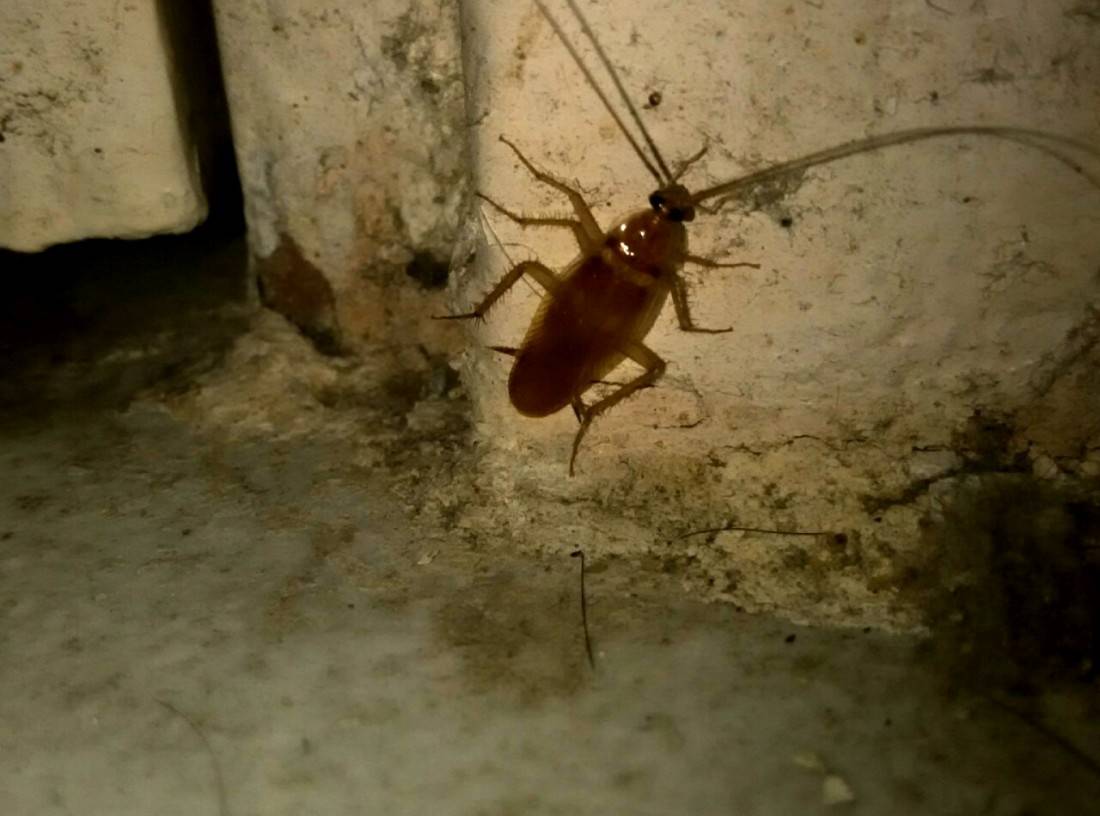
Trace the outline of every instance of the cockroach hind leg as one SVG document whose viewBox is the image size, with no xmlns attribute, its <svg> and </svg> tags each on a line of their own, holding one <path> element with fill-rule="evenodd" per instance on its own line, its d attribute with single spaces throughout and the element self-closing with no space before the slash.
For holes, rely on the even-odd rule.
<svg viewBox="0 0 1100 816">
<path fill-rule="evenodd" d="M 488 349 L 510 356 L 515 357 L 518 353 L 518 349 L 514 347 L 502 346 L 489 346 Z"/>
<path fill-rule="evenodd" d="M 581 405 L 580 424 L 573 441 L 569 470 L 570 476 L 575 476 L 575 463 L 579 453 L 580 445 L 594 419 L 639 390 L 652 386 L 664 374 L 667 364 L 657 354 L 640 342 L 634 341 L 623 342 L 621 351 L 632 360 L 645 368 L 644 372 L 609 395 L 588 406 Z M 578 411 L 575 403 L 573 411 Z M 580 402 L 578 398 L 574 403 Z"/>
<path fill-rule="evenodd" d="M 579 428 L 574 437 L 569 464 L 569 477 L 575 476 L 575 465 L 579 452 L 580 444 L 588 429 L 591 423 L 592 415 L 585 413 L 582 417 L 578 417 L 581 423 Z"/>
<path fill-rule="evenodd" d="M 578 422 L 583 424 L 583 420 L 584 414 L 587 409 L 580 397 L 574 397 L 571 402 L 572 409 Z"/>
</svg>

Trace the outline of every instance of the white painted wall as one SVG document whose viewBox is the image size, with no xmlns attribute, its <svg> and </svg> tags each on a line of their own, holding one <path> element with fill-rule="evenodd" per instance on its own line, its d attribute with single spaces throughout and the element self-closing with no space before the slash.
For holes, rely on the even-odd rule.
<svg viewBox="0 0 1100 816">
<path fill-rule="evenodd" d="M 62 0 L 5 0 L 0 10 L 0 246 L 25 251 L 36 251 L 52 244 L 89 237 L 144 237 L 155 233 L 187 231 L 199 223 L 207 213 L 194 146 L 189 143 L 172 90 L 171 62 L 154 3 L 73 3 Z"/>
<path fill-rule="evenodd" d="M 812 589 L 787 569 L 785 583 L 765 577 L 785 572 L 777 554 L 797 545 L 812 560 L 833 558 L 813 540 L 745 542 L 731 532 L 694 554 L 713 594 L 750 606 L 781 606 L 807 617 L 890 619 L 892 602 L 869 588 L 893 573 L 900 552 L 920 550 L 920 521 L 971 454 L 958 439 L 977 414 L 1002 418 L 1013 430 L 1008 444 L 1046 474 L 1095 475 L 1100 469 L 1100 426 L 1095 418 L 1100 252 L 1100 191 L 1041 153 L 988 139 L 966 138 L 912 145 L 814 170 L 771 204 L 700 217 L 690 228 L 693 252 L 761 263 L 760 271 L 688 271 L 698 324 L 735 330 L 719 336 L 686 335 L 677 330 L 670 306 L 646 342 L 670 364 L 664 381 L 599 419 L 583 447 L 576 480 L 565 471 L 576 423 L 569 410 L 543 421 L 519 417 L 506 401 L 507 359 L 484 347 L 518 344 L 541 294 L 522 284 L 472 334 L 474 345 L 464 360 L 480 417 L 485 484 L 505 500 L 480 512 L 482 523 L 545 547 L 589 546 L 626 552 L 661 545 L 661 534 L 736 520 L 743 525 L 847 532 L 863 564 Z M 642 114 L 671 164 L 709 144 L 709 153 L 685 178 L 697 189 L 784 159 L 872 133 L 936 124 L 1009 124 L 1044 129 L 1100 143 L 1100 27 L 1071 0 L 978 2 L 903 0 L 890 3 L 581 0 L 637 105 L 656 89 L 664 100 Z M 560 196 L 534 182 L 497 137 L 507 135 L 542 167 L 580 185 L 605 228 L 644 202 L 654 186 L 532 2 L 472 0 L 464 5 L 465 53 L 476 184 L 498 201 L 525 213 L 569 212 Z M 577 253 L 569 233 L 519 228 L 496 213 L 485 212 L 512 260 L 536 257 L 561 268 Z M 454 303 L 466 309 L 511 265 L 499 245 L 473 229 L 478 261 L 462 271 Z M 575 33 L 563 1 L 548 0 L 554 13 Z"/>
</svg>

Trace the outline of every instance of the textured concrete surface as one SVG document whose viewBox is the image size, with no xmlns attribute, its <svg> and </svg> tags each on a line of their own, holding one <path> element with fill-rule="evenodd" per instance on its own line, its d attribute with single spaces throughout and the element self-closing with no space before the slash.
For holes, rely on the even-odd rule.
<svg viewBox="0 0 1100 816">
<path fill-rule="evenodd" d="M 7 0 L 0 8 L 0 246 L 26 251 L 87 237 L 139 237 L 164 232 L 185 232 L 200 222 L 208 212 L 197 155 L 204 149 L 190 129 L 190 112 L 162 15 L 156 3 L 81 4 L 56 0 Z M 190 70 L 186 78 L 195 82 L 200 74 Z"/>
<path fill-rule="evenodd" d="M 379 378 L 377 361 L 324 357 L 279 317 L 252 313 L 244 296 L 240 246 L 216 240 L 197 246 L 162 239 L 153 245 L 84 245 L 87 256 L 48 254 L 70 273 L 22 299 L 22 322 L 1 321 L 0 508 L 0 811 L 6 813 L 159 814 L 654 814 L 1087 814 L 1100 794 L 1095 694 L 1014 694 L 968 686 L 935 658 L 934 644 L 872 630 L 811 628 L 695 601 L 681 591 L 682 564 L 592 554 L 586 584 L 596 669 L 587 668 L 579 612 L 578 562 L 561 553 L 517 557 L 507 531 L 465 527 L 461 505 L 509 502 L 479 480 L 462 392 L 444 372 Z"/>
<path fill-rule="evenodd" d="M 235 143 L 245 199 L 251 248 L 267 302 L 329 348 L 357 348 L 368 342 L 420 342 L 436 348 L 454 334 L 453 327 L 428 321 L 428 315 L 442 310 L 441 298 L 425 299 L 424 291 L 443 287 L 466 189 L 465 122 L 456 5 L 446 0 L 397 0 L 321 8 L 308 0 L 268 2 L 214 2 Z"/>
<path fill-rule="evenodd" d="M 664 380 L 599 419 L 582 448 L 576 480 L 565 473 L 576 422 L 569 411 L 541 421 L 519 417 L 508 403 L 505 386 L 509 360 L 485 347 L 519 343 L 542 291 L 522 284 L 477 327 L 464 366 L 484 440 L 482 466 L 507 509 L 473 509 L 486 526 L 513 528 L 517 539 L 566 550 L 580 531 L 597 529 L 607 551 L 648 549 L 659 557 L 668 538 L 729 525 L 824 534 L 780 537 L 721 531 L 694 538 L 700 591 L 754 608 L 781 608 L 814 619 L 915 623 L 894 592 L 908 570 L 929 568 L 928 528 L 942 526 L 972 479 L 999 479 L 1006 471 L 1070 490 L 1087 489 L 1100 471 L 1097 364 L 1100 189 L 1038 151 L 977 137 L 911 145 L 834 164 L 770 187 L 690 225 L 692 251 L 715 258 L 759 262 L 761 270 L 687 270 L 698 325 L 733 328 L 731 335 L 699 336 L 678 332 L 669 307 L 647 343 L 670 364 Z M 872 133 L 936 124 L 1012 124 L 1049 130 L 1100 144 L 1100 26 L 1079 2 L 826 4 L 690 1 L 582 4 L 670 165 L 708 146 L 684 182 L 697 189 L 779 161 Z M 643 204 L 653 184 L 533 3 L 466 3 L 463 27 L 477 189 L 526 214 L 567 213 L 562 196 L 535 182 L 498 137 L 506 135 L 541 167 L 579 185 L 604 226 Z M 571 236 L 563 230 L 523 229 L 487 208 L 466 235 L 472 261 L 456 272 L 455 308 L 467 308 L 516 260 L 535 257 L 561 269 L 577 252 Z M 562 1 L 550 4 L 584 53 L 591 55 Z M 638 371 L 626 364 L 610 378 L 622 382 Z"/>
</svg>

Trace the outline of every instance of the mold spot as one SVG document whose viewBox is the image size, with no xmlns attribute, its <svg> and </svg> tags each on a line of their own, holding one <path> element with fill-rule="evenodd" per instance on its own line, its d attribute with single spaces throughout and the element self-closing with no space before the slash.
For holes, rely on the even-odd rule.
<svg viewBox="0 0 1100 816">
<path fill-rule="evenodd" d="M 924 595 L 927 622 L 934 635 L 932 647 L 949 667 L 953 681 L 1026 693 L 1069 681 L 1093 682 L 1100 673 L 1100 494 L 1057 488 L 1025 474 L 992 474 L 958 481 L 924 529 L 932 555 L 916 583 Z"/>
</svg>

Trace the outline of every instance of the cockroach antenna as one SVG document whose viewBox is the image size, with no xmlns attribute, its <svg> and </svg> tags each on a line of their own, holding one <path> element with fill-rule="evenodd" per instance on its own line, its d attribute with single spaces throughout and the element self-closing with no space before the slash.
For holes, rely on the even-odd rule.
<svg viewBox="0 0 1100 816">
<path fill-rule="evenodd" d="M 631 101 L 606 53 L 574 0 L 566 0 L 582 31 L 593 47 L 597 56 L 607 71 L 630 115 L 638 127 L 660 170 L 652 164 L 608 98 L 573 44 L 567 36 L 561 26 L 541 0 L 534 0 L 535 4 L 546 19 L 572 58 L 643 164 L 661 186 L 673 183 L 673 176 Z"/>
<path fill-rule="evenodd" d="M 1009 126 L 944 126 L 916 128 L 858 139 L 759 170 L 699 191 L 690 196 L 692 203 L 697 205 L 709 199 L 721 196 L 732 196 L 739 191 L 787 175 L 855 155 L 888 147 L 932 138 L 973 135 L 998 138 L 1018 143 L 1036 150 L 1058 161 L 1074 172 L 1083 176 L 1094 186 L 1100 188 L 1100 176 L 1090 171 L 1078 161 L 1054 147 L 1078 151 L 1100 159 L 1100 149 L 1083 141 L 1058 134 Z"/>
</svg>

